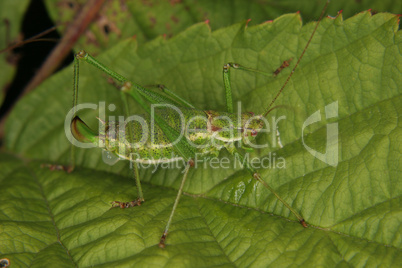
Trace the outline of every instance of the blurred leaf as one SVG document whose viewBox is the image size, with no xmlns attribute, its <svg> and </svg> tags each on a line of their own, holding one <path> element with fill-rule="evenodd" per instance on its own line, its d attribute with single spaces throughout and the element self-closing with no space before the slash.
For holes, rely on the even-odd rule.
<svg viewBox="0 0 402 268">
<path fill-rule="evenodd" d="M 325 3 L 324 0 L 313 2 L 309 0 L 297 0 L 279 1 L 265 0 L 257 1 L 235 0 L 205 0 L 201 1 L 161 0 L 134 0 L 130 1 L 107 1 L 95 22 L 75 46 L 77 50 L 84 49 L 95 55 L 121 41 L 134 36 L 139 43 L 150 40 L 162 35 L 170 38 L 194 24 L 208 20 L 212 30 L 228 26 L 251 18 L 250 25 L 256 25 L 268 20 L 272 20 L 283 14 L 300 11 L 306 22 L 317 20 Z M 357 13 L 371 9 L 376 12 L 386 11 L 398 14 L 402 13 L 401 1 L 396 3 L 392 0 L 366 0 L 356 1 L 342 0 L 332 2 L 327 12 L 330 16 L 336 16 L 339 10 L 343 10 L 343 16 L 347 18 Z M 71 21 L 86 1 L 82 0 L 45 0 L 48 11 L 55 24 L 62 24 Z M 62 25 L 59 30 L 65 31 Z"/>
<path fill-rule="evenodd" d="M 0 50 L 7 48 L 15 42 L 21 41 L 22 36 L 20 34 L 20 30 L 23 18 L 23 14 L 24 15 L 29 3 L 29 0 L 22 0 L 18 1 L 12 0 L 2 0 L 0 3 Z M 0 105 L 3 103 L 4 95 L 14 76 L 16 69 L 18 60 L 18 56 L 9 51 L 0 54 L 0 68 L 1 72 L 0 79 Z"/>
<path fill-rule="evenodd" d="M 80 149 L 76 154 L 77 170 L 71 174 L 39 168 L 42 162 L 69 163 L 69 146 L 63 127 L 66 114 L 71 108 L 72 68 L 68 68 L 52 77 L 15 107 L 6 125 L 6 149 L 12 154 L 2 154 L 0 183 L 2 190 L 0 224 L 0 258 L 6 257 L 18 266 L 44 266 L 48 263 L 67 266 L 192 266 L 284 266 L 310 264 L 321 266 L 347 265 L 354 266 L 396 266 L 402 262 L 400 228 L 401 214 L 401 127 L 399 119 L 401 112 L 401 39 L 397 16 L 383 13 L 373 16 L 367 11 L 344 21 L 341 17 L 322 21 L 311 44 L 293 77 L 276 103 L 291 108 L 274 110 L 271 115 L 286 117 L 277 124 L 283 149 L 278 145 L 275 131 L 258 137 L 259 144 L 271 140 L 271 147 L 254 152 L 252 156 L 271 157 L 271 167 L 258 170 L 265 180 L 288 202 L 304 216 L 311 228 L 304 229 L 278 200 L 244 171 L 237 168 L 203 168 L 202 163 L 191 171 L 169 233 L 166 249 L 159 249 L 158 242 L 171 210 L 182 175 L 180 169 L 142 169 L 141 176 L 146 201 L 142 206 L 130 209 L 110 209 L 110 201 L 135 199 L 136 191 L 125 162 L 110 167 L 102 163 L 100 149 Z M 261 113 L 282 86 L 305 46 L 315 25 L 311 23 L 301 27 L 300 15 L 290 13 L 270 23 L 248 27 L 238 24 L 212 32 L 207 24 L 201 22 L 169 40 L 158 38 L 138 48 L 134 40 L 126 40 L 99 56 L 99 60 L 114 70 L 143 85 L 163 84 L 200 109 L 225 110 L 222 76 L 222 64 L 234 62 L 271 73 L 292 57 L 291 65 L 274 78 L 241 72 L 233 72 L 234 101 L 242 100 L 242 109 Z M 327 123 L 337 123 L 339 131 L 339 164 L 335 167 L 325 164 L 306 151 L 301 139 L 303 122 L 318 109 L 326 119 L 324 107 L 338 101 L 338 117 L 323 120 L 305 128 L 304 143 L 320 152 L 325 152 Z M 79 103 L 106 101 L 106 106 L 112 103 L 118 107 L 116 114 L 122 113 L 119 93 L 101 73 L 86 65 L 81 65 Z M 97 111 L 86 111 L 81 114 L 85 121 L 95 127 Z M 142 113 L 137 104 L 131 102 L 132 113 Z M 273 164 L 273 159 L 285 162 L 285 169 Z M 221 157 L 232 158 L 222 151 Z"/>
</svg>

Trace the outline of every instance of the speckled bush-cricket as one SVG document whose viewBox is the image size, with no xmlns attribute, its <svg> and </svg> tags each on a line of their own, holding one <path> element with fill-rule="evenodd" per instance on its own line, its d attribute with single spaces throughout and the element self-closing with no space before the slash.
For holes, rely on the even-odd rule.
<svg viewBox="0 0 402 268">
<path fill-rule="evenodd" d="M 99 132 L 92 131 L 77 115 L 71 120 L 71 131 L 74 138 L 78 141 L 84 143 L 91 143 L 103 148 L 119 157 L 133 162 L 133 170 L 137 186 L 138 195 L 136 200 L 128 202 L 113 201 L 112 207 L 128 208 L 141 205 L 145 200 L 142 192 L 137 163 L 146 163 L 150 164 L 167 163 L 175 161 L 185 161 L 185 166 L 181 183 L 170 215 L 159 243 L 159 247 L 165 247 L 165 242 L 172 219 L 180 199 L 190 169 L 194 164 L 195 157 L 218 156 L 220 150 L 224 148 L 238 160 L 245 163 L 245 167 L 252 177 L 258 181 L 281 201 L 293 214 L 303 226 L 307 228 L 307 224 L 301 215 L 281 198 L 261 177 L 247 160 L 241 147 L 246 150 L 252 149 L 247 146 L 263 128 L 267 115 L 274 109 L 273 105 L 288 83 L 312 40 L 329 2 L 327 2 L 315 27 L 304 49 L 283 85 L 262 114 L 257 115 L 251 112 L 234 113 L 230 75 L 231 70 L 241 70 L 269 76 L 275 76 L 289 65 L 290 59 L 285 60 L 283 64 L 273 73 L 267 73 L 234 63 L 225 64 L 223 68 L 223 74 L 227 111 L 221 112 L 210 110 L 197 110 L 189 103 L 164 86 L 162 88 L 162 93 L 150 90 L 134 82 L 111 70 L 84 51 L 78 52 L 75 57 L 74 80 L 74 108 L 77 104 L 79 77 L 79 62 L 84 61 L 99 69 L 118 82 L 126 112 L 126 119 L 114 121 L 99 120 Z M 131 96 L 148 114 L 129 116 L 126 95 Z"/>
</svg>

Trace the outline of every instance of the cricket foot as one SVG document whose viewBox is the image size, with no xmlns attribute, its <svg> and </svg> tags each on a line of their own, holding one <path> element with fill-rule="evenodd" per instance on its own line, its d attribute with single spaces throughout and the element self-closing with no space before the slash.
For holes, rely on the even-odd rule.
<svg viewBox="0 0 402 268">
<path fill-rule="evenodd" d="M 111 202 L 112 207 L 110 209 L 118 207 L 122 208 L 122 209 L 131 207 L 140 206 L 144 201 L 145 200 L 139 198 L 137 199 L 129 202 L 125 202 L 115 201 Z"/>
</svg>

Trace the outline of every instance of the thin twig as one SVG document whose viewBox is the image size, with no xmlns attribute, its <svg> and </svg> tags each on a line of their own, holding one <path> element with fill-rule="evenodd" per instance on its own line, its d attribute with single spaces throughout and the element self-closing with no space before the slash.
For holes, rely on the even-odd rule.
<svg viewBox="0 0 402 268">
<path fill-rule="evenodd" d="M 105 1 L 106 0 L 89 0 L 82 8 L 80 12 L 75 19 L 68 27 L 65 34 L 62 38 L 59 44 L 53 49 L 51 53 L 33 78 L 24 89 L 22 95 L 23 96 L 32 90 L 36 87 L 49 76 L 55 71 L 71 50 L 73 46 L 95 17 Z"/>
</svg>

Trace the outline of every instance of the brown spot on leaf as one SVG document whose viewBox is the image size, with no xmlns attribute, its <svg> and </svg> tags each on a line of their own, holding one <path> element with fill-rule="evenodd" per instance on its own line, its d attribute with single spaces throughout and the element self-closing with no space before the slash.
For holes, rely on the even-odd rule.
<svg viewBox="0 0 402 268">
<path fill-rule="evenodd" d="M 219 131 L 223 128 L 219 127 L 216 126 L 212 125 L 211 125 L 211 130 L 214 132 Z"/>
<path fill-rule="evenodd" d="M 151 16 L 150 18 L 149 16 L 149 20 L 151 24 L 152 29 L 155 25 L 156 25 L 157 21 L 155 17 Z"/>
<path fill-rule="evenodd" d="M 86 42 L 88 44 L 94 44 L 95 46 L 99 46 L 99 44 L 95 35 L 92 31 L 88 30 L 85 32 Z"/>
<path fill-rule="evenodd" d="M 121 31 L 117 26 L 115 22 L 116 21 L 111 20 L 111 18 L 105 15 L 101 15 L 96 21 L 96 23 L 100 29 L 102 29 L 103 34 L 104 32 L 104 36 L 107 40 L 109 34 L 111 33 L 115 33 L 117 36 L 121 36 Z"/>
<path fill-rule="evenodd" d="M 179 18 L 175 17 L 177 16 L 172 15 L 171 18 L 172 21 L 177 24 L 179 22 Z"/>
<path fill-rule="evenodd" d="M 79 12 L 77 11 L 81 8 L 81 4 L 70 0 L 59 0 L 56 5 L 58 10 L 62 12 L 64 11 L 62 10 L 68 9 L 75 12 Z"/>
<path fill-rule="evenodd" d="M 120 7 L 121 11 L 125 12 L 128 11 L 128 8 L 126 4 L 126 0 L 120 0 Z"/>
<path fill-rule="evenodd" d="M 153 3 L 151 1 L 147 0 L 143 0 L 141 1 L 143 5 L 151 7 L 153 6 Z"/>
<path fill-rule="evenodd" d="M 182 2 L 181 0 L 170 0 L 170 4 L 173 6 Z"/>
</svg>

